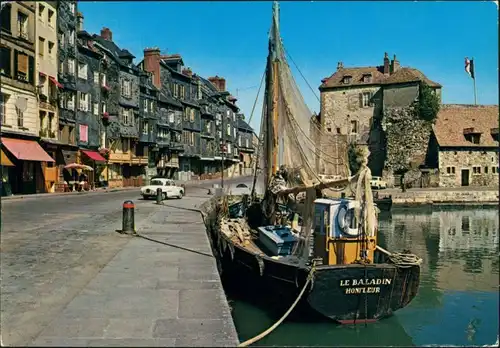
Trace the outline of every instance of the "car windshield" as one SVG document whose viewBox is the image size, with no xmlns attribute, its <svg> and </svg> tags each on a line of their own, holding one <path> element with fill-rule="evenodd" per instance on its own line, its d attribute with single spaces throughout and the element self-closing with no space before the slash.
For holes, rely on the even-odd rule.
<svg viewBox="0 0 500 348">
<path fill-rule="evenodd" d="M 156 185 L 160 186 L 163 185 L 162 181 L 160 180 L 152 180 L 151 183 L 151 185 Z"/>
</svg>

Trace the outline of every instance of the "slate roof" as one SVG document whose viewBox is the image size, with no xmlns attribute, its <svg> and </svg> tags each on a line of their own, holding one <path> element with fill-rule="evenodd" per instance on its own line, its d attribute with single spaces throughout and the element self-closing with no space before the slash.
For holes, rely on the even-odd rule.
<svg viewBox="0 0 500 348">
<path fill-rule="evenodd" d="M 249 132 L 253 132 L 253 128 L 246 123 L 243 119 L 239 118 L 238 121 L 238 128 Z"/>
<path fill-rule="evenodd" d="M 435 124 L 433 130 L 438 142 L 439 146 L 444 147 L 499 147 L 499 142 L 494 139 L 491 132 L 498 132 L 499 122 L 499 105 L 464 105 L 450 104 L 448 105 L 442 105 Z M 481 133 L 479 144 L 473 144 L 465 139 L 464 132 L 466 128 L 473 128 L 473 132 Z"/>
<path fill-rule="evenodd" d="M 182 107 L 182 104 L 173 98 L 169 96 L 162 92 L 160 92 L 159 96 L 159 100 L 160 102 L 176 106 L 181 107 Z"/>
<path fill-rule="evenodd" d="M 409 67 L 401 67 L 392 74 L 388 75 L 383 75 L 383 66 L 369 66 L 367 67 L 361 67 L 341 68 L 329 77 L 322 80 L 322 83 L 319 89 L 328 88 L 370 85 L 385 85 L 415 82 L 419 82 L 421 81 L 432 87 L 441 87 L 441 85 L 429 79 L 421 72 L 417 69 Z M 343 80 L 347 75 L 352 77 L 351 83 L 344 85 Z M 371 75 L 371 81 L 366 83 L 363 79 L 364 75 Z"/>
<path fill-rule="evenodd" d="M 123 66 L 130 68 L 136 71 L 139 71 L 139 68 L 133 64 L 129 66 L 125 64 L 120 60 L 123 58 L 136 58 L 126 49 L 122 50 L 112 41 L 107 40 L 96 34 L 94 34 L 93 39 L 110 52 L 113 57 L 118 62 Z"/>
</svg>

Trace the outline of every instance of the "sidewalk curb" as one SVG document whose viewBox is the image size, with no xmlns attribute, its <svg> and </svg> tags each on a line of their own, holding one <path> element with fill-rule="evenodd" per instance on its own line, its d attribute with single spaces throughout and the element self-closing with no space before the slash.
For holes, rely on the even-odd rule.
<svg viewBox="0 0 500 348">
<path fill-rule="evenodd" d="M 98 189 L 94 191 L 74 192 L 43 193 L 35 194 L 14 195 L 10 196 L 2 196 L 0 199 L 2 201 L 18 200 L 27 199 L 34 199 L 48 197 L 73 196 L 93 194 L 108 193 L 124 191 L 140 190 L 140 187 L 117 187 L 119 188 L 103 189 Z M 175 181 L 176 183 L 188 186 L 193 186 L 207 184 L 211 184 L 215 183 L 220 182 L 220 179 L 209 179 L 207 180 L 178 181 Z M 247 176 L 242 176 L 237 178 L 239 178 L 243 179 Z M 231 180 L 235 180 L 236 178 L 232 178 Z"/>
</svg>

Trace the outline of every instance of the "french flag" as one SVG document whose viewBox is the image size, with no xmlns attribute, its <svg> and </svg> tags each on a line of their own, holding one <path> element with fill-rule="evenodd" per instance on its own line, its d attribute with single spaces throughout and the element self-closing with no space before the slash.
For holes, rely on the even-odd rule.
<svg viewBox="0 0 500 348">
<path fill-rule="evenodd" d="M 475 78 L 474 69 L 474 63 L 473 59 L 469 60 L 466 56 L 465 61 L 465 70 L 469 75 L 473 80 Z"/>
</svg>

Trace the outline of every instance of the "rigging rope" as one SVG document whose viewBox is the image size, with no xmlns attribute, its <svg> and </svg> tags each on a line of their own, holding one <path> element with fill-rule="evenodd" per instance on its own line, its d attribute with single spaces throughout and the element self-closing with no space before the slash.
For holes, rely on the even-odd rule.
<svg viewBox="0 0 500 348">
<path fill-rule="evenodd" d="M 289 315 L 297 305 L 304 294 L 306 289 L 308 285 L 312 280 L 314 274 L 316 270 L 316 264 L 314 260 L 312 266 L 307 278 L 306 282 L 298 296 L 294 302 L 284 315 L 274 324 L 266 330 L 260 334 L 254 337 L 239 344 L 238 347 L 246 347 L 260 340 L 269 334 L 277 328 Z"/>
</svg>

